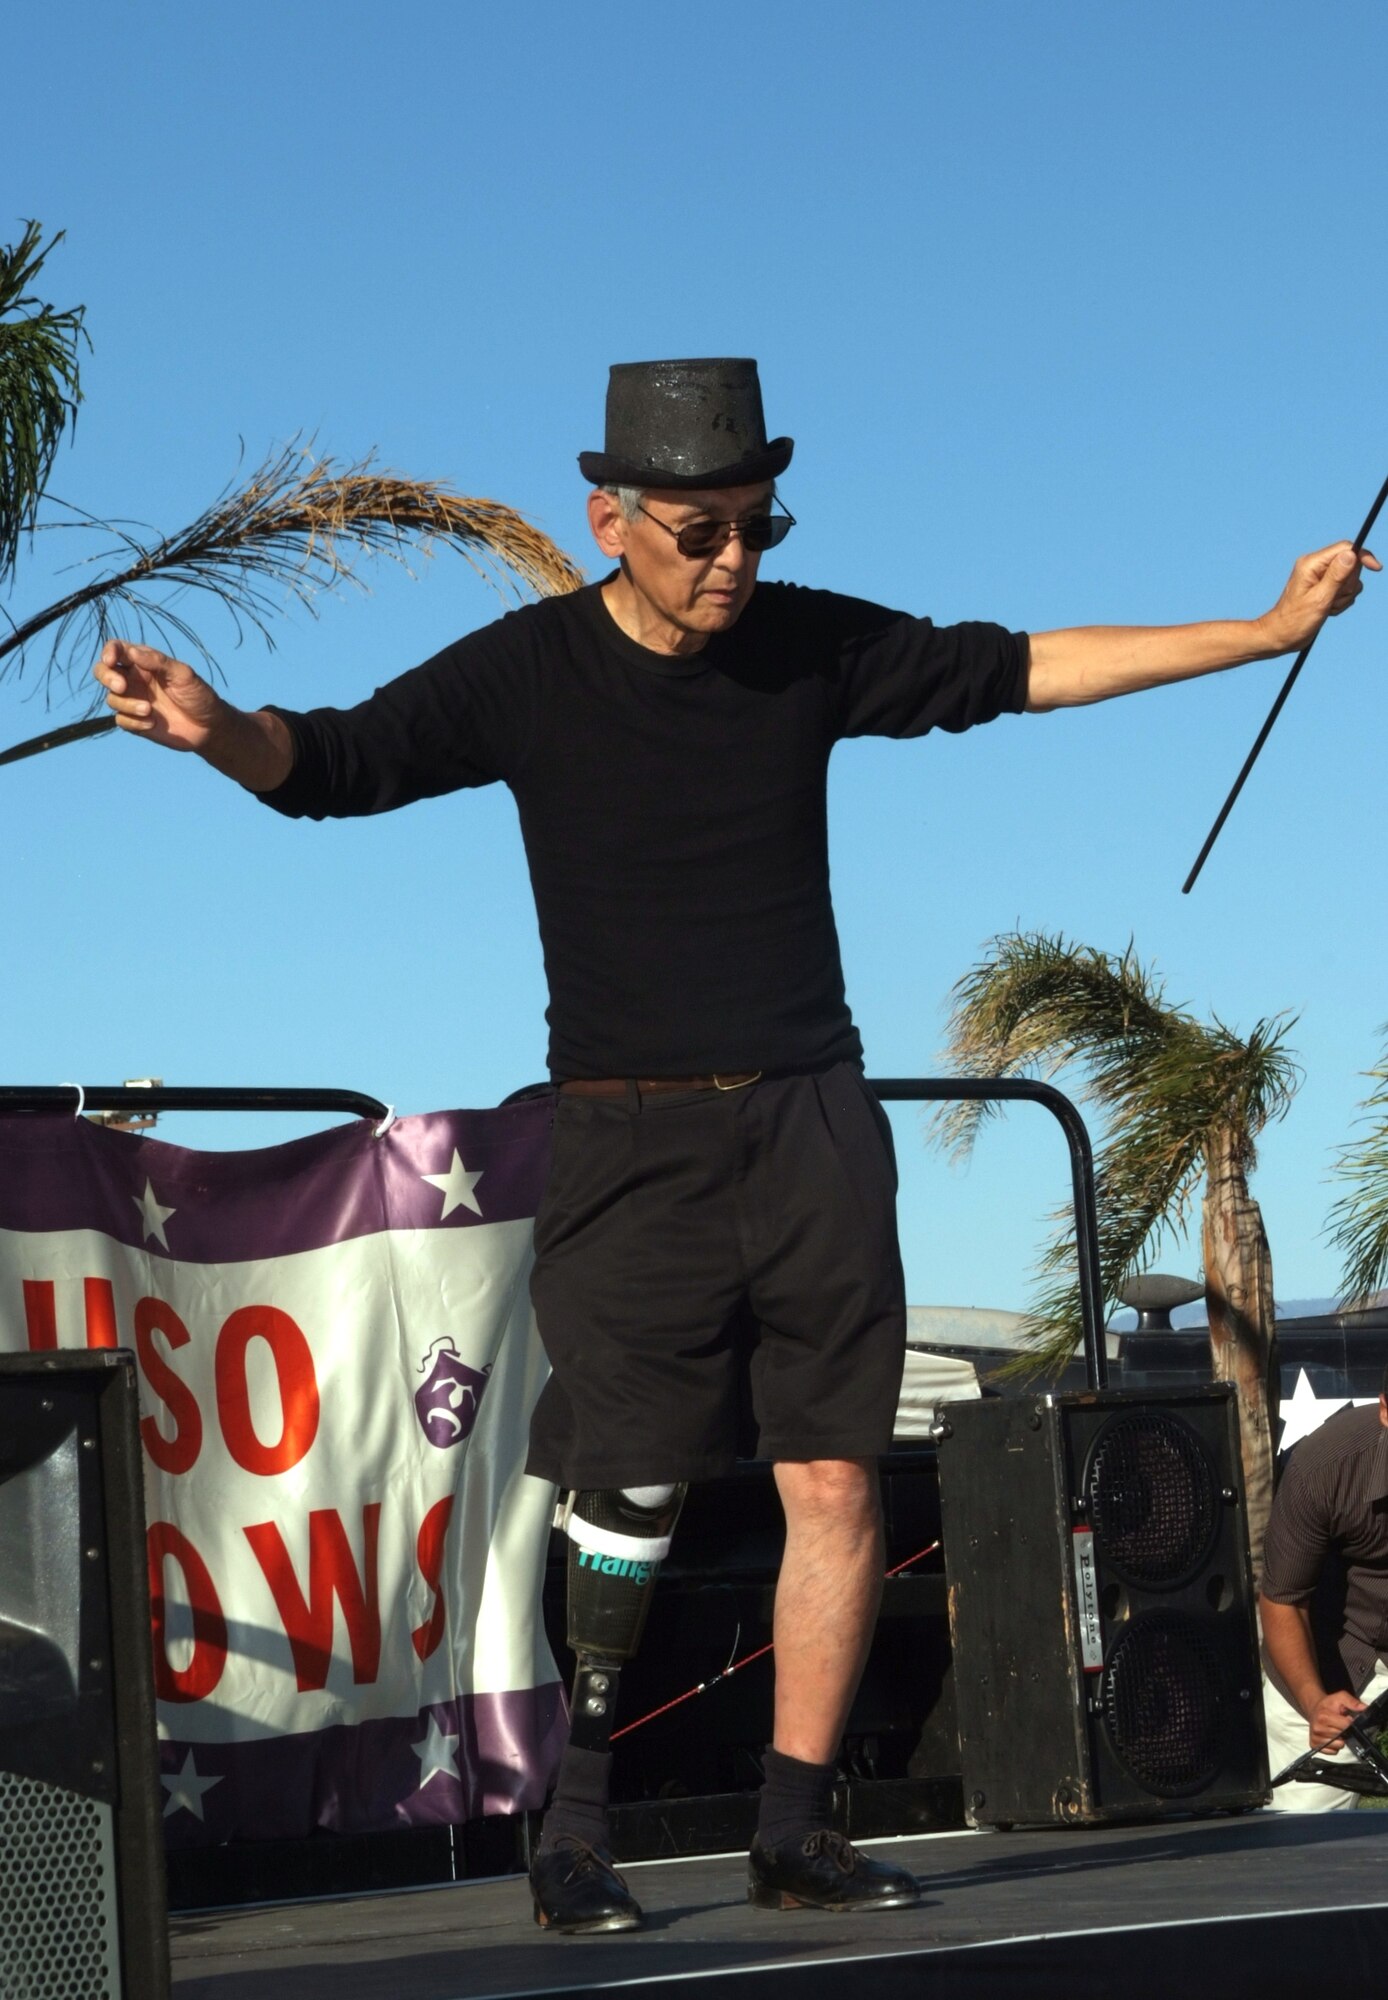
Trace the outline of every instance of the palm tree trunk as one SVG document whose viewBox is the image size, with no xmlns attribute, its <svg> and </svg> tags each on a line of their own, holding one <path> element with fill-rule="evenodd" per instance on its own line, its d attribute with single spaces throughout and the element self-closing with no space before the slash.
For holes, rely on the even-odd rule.
<svg viewBox="0 0 1388 2000">
<path fill-rule="evenodd" d="M 1213 1378 L 1231 1382 L 1236 1388 L 1250 1545 L 1255 1582 L 1261 1579 L 1264 1538 L 1273 1490 L 1273 1427 L 1276 1420 L 1276 1385 L 1272 1378 L 1275 1325 L 1271 1257 L 1258 1203 L 1251 1197 L 1235 1134 L 1225 1127 L 1210 1135 L 1206 1150 L 1207 1178 L 1202 1217 L 1202 1241 Z"/>
</svg>

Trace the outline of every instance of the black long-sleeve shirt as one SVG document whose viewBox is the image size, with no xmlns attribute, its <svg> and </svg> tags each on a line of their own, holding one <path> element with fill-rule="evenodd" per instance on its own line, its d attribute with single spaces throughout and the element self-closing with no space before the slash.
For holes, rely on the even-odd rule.
<svg viewBox="0 0 1388 2000">
<path fill-rule="evenodd" d="M 825 779 L 831 747 L 841 737 L 959 731 L 1025 705 L 1027 639 L 982 622 L 943 627 L 836 593 L 761 583 L 737 623 L 688 659 L 655 653 L 628 638 L 611 618 L 598 584 L 521 609 L 458 642 L 348 711 L 279 712 L 294 737 L 293 772 L 264 802 L 289 816 L 348 816 L 380 812 L 457 789 L 504 781 L 517 799 L 550 987 L 550 1066 L 554 1077 L 649 1076 L 812 1069 L 862 1053 L 846 1001 L 829 885 Z"/>
</svg>

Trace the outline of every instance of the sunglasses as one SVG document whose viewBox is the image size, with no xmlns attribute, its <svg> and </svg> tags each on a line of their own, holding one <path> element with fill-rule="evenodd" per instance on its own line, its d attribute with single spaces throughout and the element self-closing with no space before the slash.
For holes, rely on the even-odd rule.
<svg viewBox="0 0 1388 2000">
<path fill-rule="evenodd" d="M 697 519 L 676 530 L 638 503 L 639 512 L 660 527 L 675 540 L 680 553 L 690 559 L 705 558 L 722 550 L 733 534 L 737 534 L 744 550 L 749 553 L 760 553 L 779 544 L 795 524 L 795 518 L 784 509 L 780 515 L 754 513 L 734 522 L 707 518 Z"/>
</svg>

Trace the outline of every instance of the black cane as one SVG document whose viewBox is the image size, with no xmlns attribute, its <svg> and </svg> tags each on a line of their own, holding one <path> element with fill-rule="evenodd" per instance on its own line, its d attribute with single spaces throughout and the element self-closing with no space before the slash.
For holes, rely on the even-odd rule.
<svg viewBox="0 0 1388 2000">
<path fill-rule="evenodd" d="M 1191 891 L 1212 848 L 1315 642 L 1314 635 L 1297 657 L 1228 796 L 1225 801 L 1183 886 L 1182 893 L 1187 895 Z M 1386 478 L 1352 547 L 1356 555 L 1361 553 L 1388 495 L 1388 480 Z"/>
</svg>

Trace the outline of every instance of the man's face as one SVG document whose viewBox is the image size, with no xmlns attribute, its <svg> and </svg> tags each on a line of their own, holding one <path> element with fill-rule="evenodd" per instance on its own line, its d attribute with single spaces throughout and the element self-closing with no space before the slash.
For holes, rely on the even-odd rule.
<svg viewBox="0 0 1388 2000">
<path fill-rule="evenodd" d="M 698 559 L 683 555 L 674 539 L 682 527 L 699 520 L 735 522 L 769 510 L 774 492 L 770 481 L 759 484 L 700 492 L 650 491 L 642 495 L 644 512 L 627 522 L 614 497 L 598 492 L 590 496 L 589 509 L 594 535 L 606 555 L 618 557 L 632 589 L 657 616 L 677 632 L 699 640 L 730 628 L 745 608 L 755 585 L 760 555 L 745 552 L 740 537 L 733 533 L 718 552 Z"/>
</svg>

